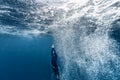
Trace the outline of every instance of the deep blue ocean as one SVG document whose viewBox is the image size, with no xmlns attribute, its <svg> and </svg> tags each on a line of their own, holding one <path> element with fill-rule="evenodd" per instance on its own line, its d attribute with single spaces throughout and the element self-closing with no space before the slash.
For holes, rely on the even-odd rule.
<svg viewBox="0 0 120 80">
<path fill-rule="evenodd" d="M 58 57 L 56 61 L 58 66 L 59 74 L 59 80 L 120 80 L 120 0 L 0 0 L 0 80 L 55 80 L 56 77 L 53 72 L 51 65 L 51 45 L 54 44 L 56 53 Z"/>
<path fill-rule="evenodd" d="M 50 57 L 51 51 L 51 45 L 53 40 L 52 37 L 48 36 L 44 36 L 31 38 L 22 37 L 7 35 L 0 35 L 0 46 L 1 44 L 0 51 L 0 80 L 50 80 L 51 78 L 51 55 Z"/>
</svg>

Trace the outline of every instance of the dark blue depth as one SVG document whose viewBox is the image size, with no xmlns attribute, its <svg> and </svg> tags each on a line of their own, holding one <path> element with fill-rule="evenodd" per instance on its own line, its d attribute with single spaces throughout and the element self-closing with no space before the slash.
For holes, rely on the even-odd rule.
<svg viewBox="0 0 120 80">
<path fill-rule="evenodd" d="M 51 51 L 52 37 L 48 36 L 37 37 L 31 38 L 20 37 L 7 35 L 0 35 L 0 46 L 1 44 L 0 51 L 0 80 L 50 80 L 51 78 L 51 71 L 52 73 L 51 66 L 51 59 L 50 61 L 51 55 Z"/>
</svg>

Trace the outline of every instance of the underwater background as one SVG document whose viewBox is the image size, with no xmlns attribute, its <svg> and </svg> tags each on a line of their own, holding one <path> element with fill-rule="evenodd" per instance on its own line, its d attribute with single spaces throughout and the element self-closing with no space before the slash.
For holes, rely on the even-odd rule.
<svg viewBox="0 0 120 80">
<path fill-rule="evenodd" d="M 56 0 L 0 0 L 0 46 L 1 44 L 0 51 L 0 80 L 52 80 L 53 73 L 51 67 L 51 45 L 54 44 L 58 57 L 58 64 L 60 76 L 60 80 L 120 80 L 120 0 Z"/>
<path fill-rule="evenodd" d="M 1 44 L 0 53 L 0 80 L 50 80 L 51 78 L 51 72 L 52 74 L 51 65 L 51 51 L 52 37 L 48 36 L 46 36 L 38 37 L 33 39 L 22 37 L 7 35 L 0 35 L 0 46 Z"/>
</svg>

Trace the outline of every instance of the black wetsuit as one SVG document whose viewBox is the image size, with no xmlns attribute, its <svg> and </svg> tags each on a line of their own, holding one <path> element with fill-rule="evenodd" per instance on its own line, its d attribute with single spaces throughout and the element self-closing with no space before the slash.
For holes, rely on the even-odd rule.
<svg viewBox="0 0 120 80">
<path fill-rule="evenodd" d="M 52 48 L 51 57 L 51 62 L 53 71 L 57 79 L 58 80 L 59 80 L 59 72 L 57 62 L 57 55 L 54 48 Z"/>
</svg>

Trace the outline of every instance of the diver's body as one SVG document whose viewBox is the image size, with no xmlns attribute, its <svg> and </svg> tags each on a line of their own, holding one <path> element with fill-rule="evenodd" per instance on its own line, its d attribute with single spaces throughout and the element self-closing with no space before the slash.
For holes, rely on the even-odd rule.
<svg viewBox="0 0 120 80">
<path fill-rule="evenodd" d="M 51 60 L 52 68 L 57 80 L 59 80 L 59 72 L 57 62 L 57 56 L 56 52 L 54 48 L 54 45 L 52 45 L 51 58 Z"/>
</svg>

